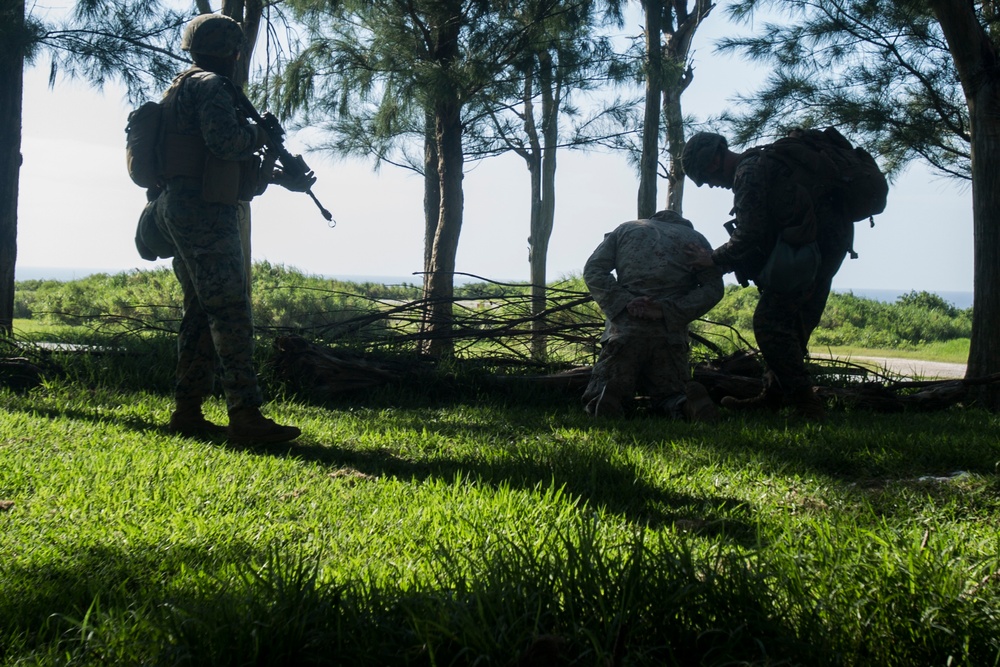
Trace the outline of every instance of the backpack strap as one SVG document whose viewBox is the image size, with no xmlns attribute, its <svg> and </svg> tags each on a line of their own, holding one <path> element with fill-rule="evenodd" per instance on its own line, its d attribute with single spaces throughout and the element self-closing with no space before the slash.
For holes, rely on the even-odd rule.
<svg viewBox="0 0 1000 667">
<path fill-rule="evenodd" d="M 192 67 L 176 77 L 162 99 L 163 113 L 163 135 L 161 139 L 162 175 L 164 179 L 176 177 L 202 178 L 207 151 L 203 138 L 199 135 L 179 132 L 176 105 L 176 98 L 185 81 L 205 71 L 197 67 Z"/>
</svg>

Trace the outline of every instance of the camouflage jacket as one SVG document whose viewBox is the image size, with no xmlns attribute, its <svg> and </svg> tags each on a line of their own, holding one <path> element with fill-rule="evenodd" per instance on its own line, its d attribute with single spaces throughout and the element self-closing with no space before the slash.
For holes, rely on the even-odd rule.
<svg viewBox="0 0 1000 667">
<path fill-rule="evenodd" d="M 233 84 L 220 75 L 193 67 L 176 77 L 163 99 L 165 125 L 162 147 L 162 176 L 176 187 L 199 189 L 205 201 L 235 205 L 240 200 L 249 200 L 263 192 L 270 177 L 270 165 L 263 165 L 258 152 L 264 135 L 237 110 Z"/>
<path fill-rule="evenodd" d="M 173 101 L 178 133 L 200 136 L 209 152 L 221 160 L 240 161 L 250 159 L 259 146 L 257 131 L 247 120 L 238 113 L 230 88 L 231 84 L 221 76 L 195 67 L 177 76 L 172 90 L 176 86 L 176 96 Z M 170 95 L 170 90 L 164 96 Z"/>
<path fill-rule="evenodd" d="M 655 219 L 625 222 L 607 235 L 591 255 L 584 268 L 584 279 L 591 294 L 606 316 L 606 326 L 602 341 L 625 335 L 664 336 L 672 342 L 686 343 L 688 323 L 708 311 L 721 299 L 724 289 L 721 273 L 715 267 L 698 272 L 691 271 L 685 249 L 691 243 L 712 249 L 707 240 L 686 221 L 674 222 Z M 659 304 L 663 312 L 663 321 L 653 322 L 631 317 L 626 310 L 627 303 L 639 296 L 649 297 Z"/>
<path fill-rule="evenodd" d="M 766 262 L 780 235 L 795 246 L 816 239 L 818 225 L 833 215 L 828 206 L 815 206 L 808 190 L 794 180 L 788 166 L 777 159 L 767 157 L 767 146 L 745 152 L 736 168 L 733 186 L 734 206 L 731 212 L 735 219 L 736 227 L 730 239 L 713 252 L 713 262 L 725 272 L 736 271 L 742 278 L 755 279 Z"/>
</svg>

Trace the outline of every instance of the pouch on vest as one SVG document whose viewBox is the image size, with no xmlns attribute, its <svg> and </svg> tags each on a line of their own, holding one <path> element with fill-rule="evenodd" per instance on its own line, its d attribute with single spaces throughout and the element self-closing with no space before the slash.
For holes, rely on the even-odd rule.
<svg viewBox="0 0 1000 667">
<path fill-rule="evenodd" d="M 241 170 L 241 162 L 221 159 L 209 153 L 205 161 L 201 197 L 205 202 L 233 205 L 238 203 L 240 196 Z"/>
<path fill-rule="evenodd" d="M 778 294 L 790 294 L 807 290 L 815 280 L 820 264 L 821 256 L 816 240 L 796 247 L 780 237 L 779 238 L 767 261 L 755 279 L 756 283 L 761 289 Z"/>
<path fill-rule="evenodd" d="M 157 222 L 157 207 L 158 199 L 154 199 L 146 204 L 140 216 L 136 230 L 135 243 L 139 254 L 144 260 L 153 261 L 161 258 L 166 259 L 174 256 L 175 250 L 171 241 L 162 233 Z"/>
</svg>

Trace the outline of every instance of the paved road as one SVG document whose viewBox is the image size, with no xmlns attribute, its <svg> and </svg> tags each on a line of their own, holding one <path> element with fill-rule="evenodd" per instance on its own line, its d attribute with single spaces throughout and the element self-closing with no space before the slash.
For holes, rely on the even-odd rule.
<svg viewBox="0 0 1000 667">
<path fill-rule="evenodd" d="M 936 362 L 912 359 L 883 357 L 855 356 L 848 357 L 818 352 L 810 355 L 817 358 L 835 358 L 869 367 L 876 370 L 887 369 L 892 373 L 912 378 L 929 379 L 956 379 L 964 377 L 966 370 L 966 364 Z"/>
</svg>

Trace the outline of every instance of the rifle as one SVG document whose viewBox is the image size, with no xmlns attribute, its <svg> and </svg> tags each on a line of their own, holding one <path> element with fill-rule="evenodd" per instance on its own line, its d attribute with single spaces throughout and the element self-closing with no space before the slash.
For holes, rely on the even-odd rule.
<svg viewBox="0 0 1000 667">
<path fill-rule="evenodd" d="M 293 155 L 285 148 L 283 140 L 285 132 L 277 118 L 271 112 L 266 112 L 262 115 L 258 112 L 243 92 L 233 85 L 238 106 L 243 114 L 265 130 L 267 136 L 266 147 L 275 153 L 283 171 L 294 178 L 303 177 L 311 171 L 304 159 L 301 155 Z M 304 191 L 309 195 L 319 209 L 325 220 L 333 223 L 331 227 L 336 224 L 331 213 L 323 206 L 310 188 Z"/>
</svg>

